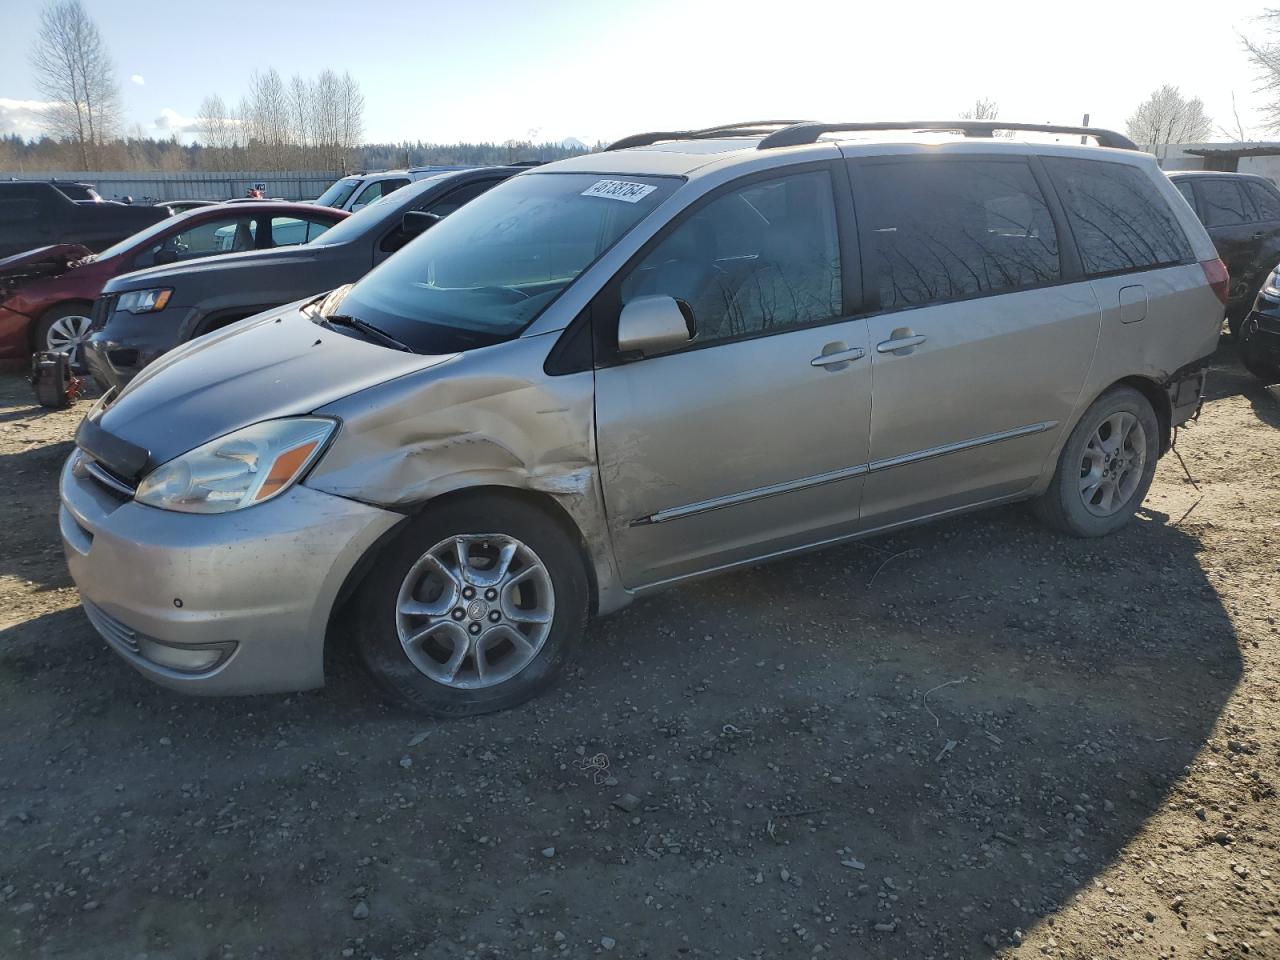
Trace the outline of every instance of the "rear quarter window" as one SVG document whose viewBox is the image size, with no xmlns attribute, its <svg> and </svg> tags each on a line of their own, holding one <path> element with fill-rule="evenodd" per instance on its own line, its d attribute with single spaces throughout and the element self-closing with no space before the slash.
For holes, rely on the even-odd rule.
<svg viewBox="0 0 1280 960">
<path fill-rule="evenodd" d="M 1280 197 L 1272 190 L 1260 183 L 1250 181 L 1243 184 L 1247 194 L 1252 201 L 1261 221 L 1280 221 Z"/>
<path fill-rule="evenodd" d="M 1062 201 L 1086 271 L 1089 275 L 1120 273 L 1188 262 L 1194 259 L 1193 251 L 1172 209 L 1144 171 L 1126 164 L 1100 160 L 1045 157 L 1044 163 L 1056 186 Z"/>
</svg>

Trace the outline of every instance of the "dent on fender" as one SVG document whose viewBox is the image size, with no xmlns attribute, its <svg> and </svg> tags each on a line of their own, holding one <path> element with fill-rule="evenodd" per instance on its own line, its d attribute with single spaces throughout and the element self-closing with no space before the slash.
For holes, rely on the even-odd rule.
<svg viewBox="0 0 1280 960">
<path fill-rule="evenodd" d="M 455 357 L 424 370 L 370 388 L 316 411 L 343 421 L 336 440 L 305 484 L 315 489 L 391 509 L 415 506 L 449 493 L 482 486 L 496 486 L 542 493 L 558 503 L 578 527 L 583 542 L 591 548 L 602 612 L 622 604 L 609 598 L 620 589 L 606 545 L 609 539 L 598 476 L 594 438 L 593 376 L 590 372 L 550 377 L 541 370 L 549 339 L 541 336 L 521 339 Z"/>
</svg>

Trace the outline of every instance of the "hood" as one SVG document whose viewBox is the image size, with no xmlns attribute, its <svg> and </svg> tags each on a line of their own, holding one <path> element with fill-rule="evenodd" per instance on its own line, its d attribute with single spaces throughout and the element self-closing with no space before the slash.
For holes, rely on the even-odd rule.
<svg viewBox="0 0 1280 960">
<path fill-rule="evenodd" d="M 314 324 L 296 303 L 198 338 L 172 351 L 144 369 L 105 410 L 97 424 L 110 435 L 149 452 L 148 470 L 214 438 L 263 420 L 306 414 L 345 396 L 417 370 L 432 366 L 450 358 L 404 353 L 358 339 Z"/>
<path fill-rule="evenodd" d="M 92 251 L 83 245 L 70 243 L 65 243 L 40 247 L 0 259 L 0 277 L 25 276 L 48 276 L 65 271 L 70 263 L 91 255 Z"/>
<path fill-rule="evenodd" d="M 166 264 L 122 274 L 109 280 L 102 293 L 110 294 L 159 286 L 173 286 L 185 279 L 213 272 L 226 276 L 229 283 L 234 283 L 235 270 L 255 268 L 264 265 L 277 265 L 318 259 L 325 249 L 336 250 L 337 246 L 324 247 L 305 245 L 213 255 L 179 264 Z"/>
</svg>

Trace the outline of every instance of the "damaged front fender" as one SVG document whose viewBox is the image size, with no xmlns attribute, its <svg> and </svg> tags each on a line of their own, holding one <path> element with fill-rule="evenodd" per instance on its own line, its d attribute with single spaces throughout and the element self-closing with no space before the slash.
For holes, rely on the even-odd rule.
<svg viewBox="0 0 1280 960">
<path fill-rule="evenodd" d="M 350 499 L 398 510 L 415 509 L 444 494 L 481 487 L 505 488 L 543 494 L 559 505 L 576 526 L 594 571 L 600 613 L 621 607 L 627 597 L 616 576 L 597 468 L 594 421 L 594 374 L 590 371 L 551 377 L 542 368 L 555 334 L 522 338 L 457 356 L 431 368 L 380 384 L 321 408 L 317 414 L 336 417 L 343 423 L 333 444 L 306 481 L 307 486 Z"/>
</svg>

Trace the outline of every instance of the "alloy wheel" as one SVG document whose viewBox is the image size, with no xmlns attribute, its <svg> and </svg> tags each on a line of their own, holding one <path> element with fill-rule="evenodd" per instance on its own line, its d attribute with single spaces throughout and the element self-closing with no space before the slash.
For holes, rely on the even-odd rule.
<svg viewBox="0 0 1280 960">
<path fill-rule="evenodd" d="M 92 323 L 90 317 L 77 315 L 69 315 L 57 319 L 50 327 L 46 335 L 46 350 L 72 354 L 88 337 Z"/>
<path fill-rule="evenodd" d="M 1137 415 L 1121 410 L 1105 418 L 1096 428 L 1084 450 L 1080 467 L 1079 490 L 1085 508 L 1095 516 L 1109 517 L 1126 508 L 1141 482 L 1147 455 L 1147 440 L 1145 431 Z"/>
<path fill-rule="evenodd" d="M 396 623 L 402 649 L 417 669 L 436 682 L 455 689 L 476 689 L 494 686 L 512 678 L 532 662 L 544 646 L 554 619 L 554 588 L 543 561 L 525 543 L 503 534 L 455 535 L 436 544 L 415 562 L 402 582 L 397 598 Z"/>
</svg>

